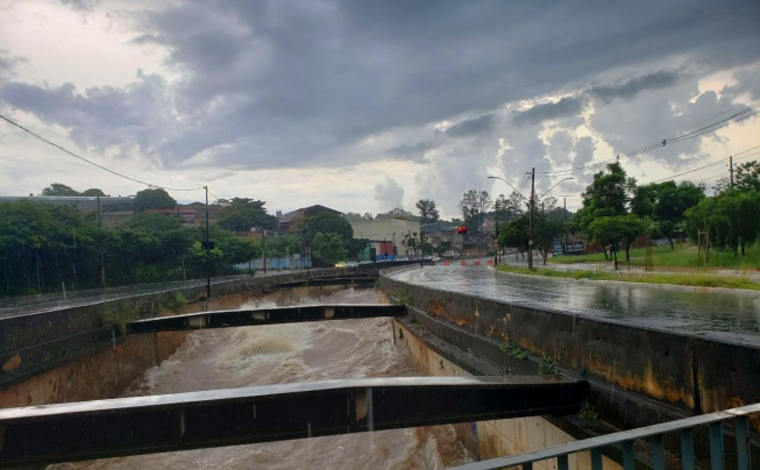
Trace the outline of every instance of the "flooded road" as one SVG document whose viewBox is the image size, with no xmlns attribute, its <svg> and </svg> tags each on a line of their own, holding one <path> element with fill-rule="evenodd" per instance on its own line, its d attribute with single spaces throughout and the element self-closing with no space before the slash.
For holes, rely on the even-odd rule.
<svg viewBox="0 0 760 470">
<path fill-rule="evenodd" d="M 390 319 L 375 319 L 338 321 L 219 329 L 193 332 L 173 356 L 145 373 L 132 384 L 124 396 L 150 395 L 341 378 L 408 376 L 421 375 L 408 366 L 405 357 L 393 344 Z M 57 465 L 49 469 L 104 469 L 115 470 L 182 469 L 298 469 L 302 468 L 359 469 L 395 469 L 442 468 L 467 462 L 469 458 L 450 425 L 357 434 L 126 457 Z M 349 289 L 318 299 L 310 299 L 290 304 L 341 303 L 376 303 L 381 301 L 373 290 L 354 291 Z M 249 302 L 242 306 L 249 308 L 275 306 L 270 302 Z"/>
<path fill-rule="evenodd" d="M 634 323 L 638 325 L 679 332 L 687 332 L 760 345 L 760 292 L 737 294 L 717 292 L 702 293 L 670 289 L 666 287 L 596 281 L 591 281 L 533 276 L 518 276 L 497 272 L 484 266 L 452 266 L 435 265 L 405 271 L 392 275 L 398 280 L 445 290 L 460 292 L 539 308 L 544 307 L 575 313 L 600 316 Z"/>
</svg>

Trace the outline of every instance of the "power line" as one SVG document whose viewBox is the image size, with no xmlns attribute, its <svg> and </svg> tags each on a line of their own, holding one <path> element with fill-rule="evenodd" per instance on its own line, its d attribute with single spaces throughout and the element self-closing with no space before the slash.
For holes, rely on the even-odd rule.
<svg viewBox="0 0 760 470">
<path fill-rule="evenodd" d="M 715 166 L 728 162 L 731 157 L 726 157 L 719 160 L 679 173 L 673 174 L 668 177 L 641 184 L 643 185 L 657 183 L 674 179 L 674 178 Z M 760 148 L 760 144 L 732 155 L 733 159 L 735 161 L 751 157 L 756 155 L 760 155 L 760 151 L 753 151 Z M 582 198 L 582 195 L 560 195 L 555 197 Z M 702 179 L 697 181 L 698 182 L 708 180 L 725 174 L 721 172 L 721 174 Z"/>
<path fill-rule="evenodd" d="M 713 162 L 707 164 L 696 168 L 672 175 L 668 177 L 650 182 L 645 184 L 657 183 L 673 179 L 677 177 L 692 173 L 709 167 L 715 166 L 727 161 L 732 157 L 727 157 L 720 160 Z M 734 160 L 750 157 L 755 154 L 744 155 L 756 149 L 760 148 L 760 145 L 750 148 L 738 153 L 733 155 Z"/>
<path fill-rule="evenodd" d="M 149 187 L 154 188 L 161 188 L 173 191 L 197 191 L 203 189 L 203 187 L 195 188 L 172 188 L 154 184 L 131 177 L 108 168 L 81 156 L 39 135 L 8 118 L 0 114 L 0 119 L 1 119 L 29 134 L 35 138 L 64 152 L 93 166 L 120 177 Z"/>
<path fill-rule="evenodd" d="M 671 144 L 682 142 L 718 130 L 735 122 L 739 122 L 760 113 L 760 103 L 756 103 L 715 122 L 695 129 L 695 125 L 687 130 L 658 142 L 650 144 L 641 148 L 613 158 L 577 167 L 561 170 L 543 170 L 541 174 L 551 174 L 558 175 L 582 172 L 601 167 L 622 157 L 633 157 L 644 154 L 661 147 Z M 725 112 L 718 115 L 725 114 Z"/>
<path fill-rule="evenodd" d="M 523 178 L 518 192 L 521 194 L 526 184 L 529 179 L 529 174 L 526 172 Z"/>
</svg>

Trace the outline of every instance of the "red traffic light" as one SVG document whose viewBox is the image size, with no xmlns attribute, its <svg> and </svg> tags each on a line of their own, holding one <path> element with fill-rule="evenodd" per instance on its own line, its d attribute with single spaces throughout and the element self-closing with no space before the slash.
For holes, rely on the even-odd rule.
<svg viewBox="0 0 760 470">
<path fill-rule="evenodd" d="M 467 233 L 467 228 L 462 226 L 458 227 L 457 228 L 457 233 L 462 235 Z"/>
</svg>

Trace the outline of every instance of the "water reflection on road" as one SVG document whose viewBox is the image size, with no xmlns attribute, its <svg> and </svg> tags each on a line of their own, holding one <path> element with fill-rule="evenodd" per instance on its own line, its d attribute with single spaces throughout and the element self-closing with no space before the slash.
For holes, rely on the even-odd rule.
<svg viewBox="0 0 760 470">
<path fill-rule="evenodd" d="M 437 265 L 400 272 L 394 275 L 396 279 L 416 284 L 538 307 L 545 307 L 575 313 L 601 316 L 613 319 L 632 322 L 643 326 L 717 337 L 760 345 L 760 292 L 737 294 L 717 292 L 699 292 L 669 289 L 665 287 L 608 282 L 512 275 L 498 272 L 483 266 L 447 266 Z"/>
</svg>

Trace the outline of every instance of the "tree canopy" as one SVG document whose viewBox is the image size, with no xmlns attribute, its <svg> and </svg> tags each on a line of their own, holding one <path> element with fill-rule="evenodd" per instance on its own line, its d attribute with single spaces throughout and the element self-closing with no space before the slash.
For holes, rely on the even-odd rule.
<svg viewBox="0 0 760 470">
<path fill-rule="evenodd" d="M 314 256 L 325 263 L 334 264 L 340 261 L 345 260 L 348 254 L 344 242 L 339 234 L 330 232 L 320 232 L 315 235 L 313 239 L 313 252 Z"/>
<path fill-rule="evenodd" d="M 105 197 L 107 196 L 101 189 L 97 188 L 89 188 L 81 193 L 82 196 L 97 197 L 95 196 Z"/>
<path fill-rule="evenodd" d="M 661 183 L 654 183 L 637 187 L 634 192 L 634 196 L 631 201 L 631 212 L 641 218 L 650 218 L 655 222 L 656 231 L 666 238 L 674 249 L 674 236 L 680 231 L 684 229 L 685 215 L 686 210 L 698 204 L 704 197 L 704 187 L 685 180 L 677 184 L 671 180 Z"/>
<path fill-rule="evenodd" d="M 43 189 L 42 194 L 44 196 L 78 196 L 81 194 L 69 186 L 64 184 L 54 183 L 49 186 Z"/>
<path fill-rule="evenodd" d="M 277 218 L 268 214 L 265 205 L 264 201 L 245 198 L 233 198 L 223 204 L 218 215 L 218 222 L 220 227 L 230 230 L 240 232 L 248 232 L 254 227 L 261 227 L 267 229 L 273 230 L 277 228 Z"/>
<path fill-rule="evenodd" d="M 438 221 L 440 216 L 439 212 L 434 201 L 429 199 L 421 199 L 415 204 L 420 214 L 422 224 L 432 223 Z"/>
<path fill-rule="evenodd" d="M 338 235 L 345 245 L 353 238 L 353 229 L 348 221 L 347 221 L 340 215 L 330 212 L 322 212 L 314 216 L 306 219 L 306 228 L 309 229 L 314 236 L 319 233 L 333 233 Z"/>
<path fill-rule="evenodd" d="M 135 212 L 143 212 L 150 209 L 170 209 L 176 207 L 177 203 L 163 188 L 150 188 L 137 192 L 134 200 Z"/>
</svg>

